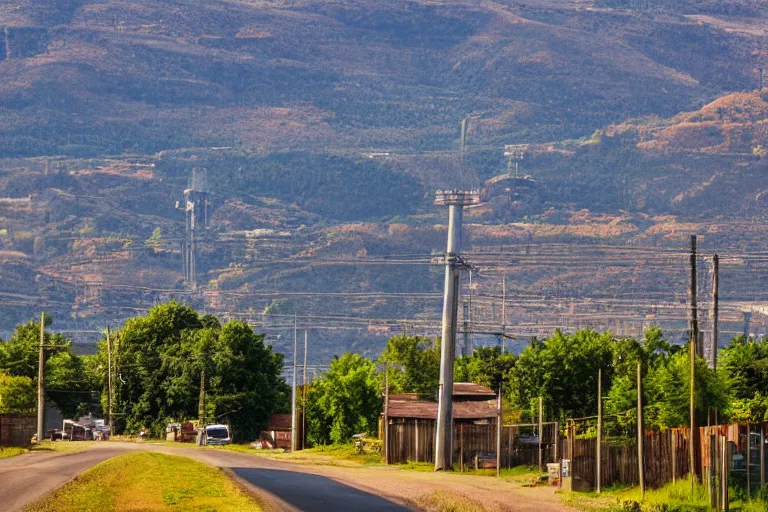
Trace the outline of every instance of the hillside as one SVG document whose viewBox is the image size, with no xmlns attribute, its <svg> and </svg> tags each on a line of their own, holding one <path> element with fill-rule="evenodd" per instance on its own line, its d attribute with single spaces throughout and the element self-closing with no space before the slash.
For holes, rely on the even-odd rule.
<svg viewBox="0 0 768 512">
<path fill-rule="evenodd" d="M 703 250 L 737 254 L 765 251 L 767 93 L 757 93 L 758 69 L 766 63 L 763 2 L 740 0 L 672 3 L 652 0 L 370 1 L 135 0 L 131 2 L 74 0 L 0 1 L 0 210 L 0 295 L 4 311 L 0 334 L 30 317 L 41 304 L 54 312 L 58 325 L 88 341 L 106 323 L 114 323 L 174 296 L 211 311 L 262 322 L 261 312 L 315 314 L 322 361 L 347 347 L 370 352 L 408 320 L 416 331 L 434 335 L 442 284 L 441 269 L 427 265 L 429 253 L 444 248 L 445 213 L 431 204 L 434 189 L 454 186 L 487 188 L 487 202 L 467 213 L 469 246 L 486 272 L 475 279 L 477 329 L 498 330 L 500 278 L 506 274 L 517 306 L 506 321 L 528 336 L 560 326 L 586 325 L 631 331 L 655 319 L 679 333 L 684 311 L 661 316 L 651 303 L 678 303 L 685 286 L 684 260 L 665 263 L 653 273 L 654 252 L 684 250 L 687 234 L 700 233 Z M 206 170 L 212 197 L 211 226 L 201 243 L 198 290 L 185 285 L 180 265 L 185 215 L 176 209 L 193 169 Z M 734 302 L 728 322 L 737 330 L 744 307 L 734 303 L 761 300 L 762 261 L 732 260 L 722 296 Z M 526 182 L 509 180 L 504 148 L 508 144 L 524 145 Z M 638 248 L 613 268 L 593 266 L 613 253 L 597 248 L 605 243 Z M 286 338 L 291 329 L 278 318 L 260 327 Z M 459 156 L 461 120 L 468 118 L 463 158 Z M 568 253 L 591 254 L 592 262 L 574 260 Z M 340 315 L 373 320 L 339 320 Z"/>
</svg>

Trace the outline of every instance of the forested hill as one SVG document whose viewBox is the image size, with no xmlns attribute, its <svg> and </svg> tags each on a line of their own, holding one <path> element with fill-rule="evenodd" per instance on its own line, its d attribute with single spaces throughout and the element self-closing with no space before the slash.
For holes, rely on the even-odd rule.
<svg viewBox="0 0 768 512">
<path fill-rule="evenodd" d="M 768 91 L 760 91 L 760 70 L 768 60 L 763 1 L 560 0 L 268 1 L 232 0 L 0 0 L 0 287 L 3 311 L 0 334 L 31 318 L 31 308 L 47 307 L 64 327 L 86 330 L 127 317 L 173 296 L 222 315 L 270 311 L 435 319 L 439 303 L 340 295 L 330 299 L 319 293 L 438 293 L 440 276 L 421 267 L 397 273 L 358 261 L 396 254 L 421 257 L 444 246 L 444 213 L 431 203 L 435 188 L 485 187 L 487 202 L 468 214 L 468 243 L 473 249 L 525 242 L 685 247 L 688 234 L 700 233 L 704 249 L 735 252 L 768 250 L 765 235 Z M 518 282 L 520 293 L 572 297 L 624 293 L 673 297 L 668 284 L 676 275 L 617 275 L 532 268 Z M 200 245 L 198 293 L 182 282 L 180 245 L 185 215 L 176 208 L 193 169 L 206 171 L 211 194 L 211 228 Z M 522 145 L 524 187 L 485 186 L 509 169 L 504 147 Z M 734 271 L 731 299 L 755 300 L 760 281 Z M 339 340 L 327 335 L 327 356 Z M 372 327 L 363 336 L 385 338 Z M 338 336 L 352 341 L 356 330 Z M 639 322 L 649 313 L 637 310 Z"/>
</svg>

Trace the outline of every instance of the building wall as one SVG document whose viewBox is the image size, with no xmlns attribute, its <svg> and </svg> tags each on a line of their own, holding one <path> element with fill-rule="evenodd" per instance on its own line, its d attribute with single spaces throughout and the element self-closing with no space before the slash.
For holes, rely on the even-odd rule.
<svg viewBox="0 0 768 512">
<path fill-rule="evenodd" d="M 37 426 L 37 421 L 35 416 L 22 416 L 0 415 L 0 445 L 18 445 L 22 446 L 30 444 L 33 435 L 36 434 Z"/>
</svg>

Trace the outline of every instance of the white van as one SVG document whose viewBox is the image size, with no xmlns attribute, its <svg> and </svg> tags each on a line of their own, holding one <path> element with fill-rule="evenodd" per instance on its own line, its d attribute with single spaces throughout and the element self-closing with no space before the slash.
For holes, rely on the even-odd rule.
<svg viewBox="0 0 768 512">
<path fill-rule="evenodd" d="M 225 445 L 231 443 L 231 433 L 228 425 L 222 424 L 214 424 L 206 426 L 207 445 L 215 446 L 216 445 Z"/>
</svg>

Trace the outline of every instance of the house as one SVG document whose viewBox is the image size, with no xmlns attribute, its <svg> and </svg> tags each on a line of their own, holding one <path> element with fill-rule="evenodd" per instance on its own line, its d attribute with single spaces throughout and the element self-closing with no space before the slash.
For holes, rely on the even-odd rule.
<svg viewBox="0 0 768 512">
<path fill-rule="evenodd" d="M 472 383 L 454 383 L 453 393 L 452 414 L 455 423 L 487 424 L 496 419 L 497 413 L 496 394 L 488 387 Z M 391 394 L 388 400 L 388 414 L 390 423 L 413 419 L 426 420 L 437 420 L 438 401 L 421 399 L 415 394 Z"/>
</svg>

